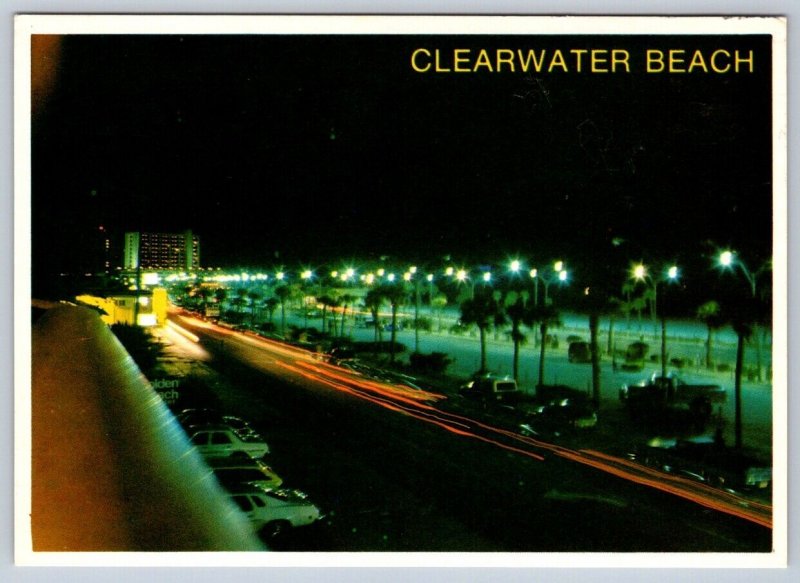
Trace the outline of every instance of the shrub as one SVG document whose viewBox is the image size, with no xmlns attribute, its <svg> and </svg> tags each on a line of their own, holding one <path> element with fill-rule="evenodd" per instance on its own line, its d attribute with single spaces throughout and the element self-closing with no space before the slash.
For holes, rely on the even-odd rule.
<svg viewBox="0 0 800 583">
<path fill-rule="evenodd" d="M 448 367 L 453 361 L 445 353 L 439 352 L 433 352 L 430 354 L 424 354 L 415 352 L 410 355 L 410 367 L 413 371 L 426 374 L 443 375 Z"/>
<path fill-rule="evenodd" d="M 432 331 L 432 322 L 430 318 L 426 317 L 421 317 L 417 319 L 417 329 L 424 331 Z M 414 322 L 415 321 L 411 320 L 411 326 L 413 327 Z"/>
</svg>

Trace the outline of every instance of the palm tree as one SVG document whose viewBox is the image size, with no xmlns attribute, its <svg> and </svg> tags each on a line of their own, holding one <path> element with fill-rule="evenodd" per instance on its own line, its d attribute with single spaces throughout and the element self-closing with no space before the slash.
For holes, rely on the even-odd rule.
<svg viewBox="0 0 800 583">
<path fill-rule="evenodd" d="M 510 334 L 513 345 L 513 375 L 515 380 L 519 381 L 519 352 L 520 346 L 526 342 L 527 338 L 521 331 L 521 324 L 532 325 L 531 310 L 527 303 L 529 293 L 526 291 L 519 292 L 511 291 L 506 294 L 503 304 L 505 312 L 511 322 L 512 327 Z"/>
<path fill-rule="evenodd" d="M 269 321 L 271 323 L 273 322 L 274 312 L 277 307 L 279 303 L 278 299 L 271 297 L 264 300 L 262 306 L 267 312 Z"/>
<path fill-rule="evenodd" d="M 475 291 L 474 297 L 465 299 L 461 304 L 461 321 L 465 324 L 474 324 L 479 328 L 480 346 L 480 368 L 478 372 L 483 373 L 487 372 L 486 345 L 486 333 L 489 328 L 503 324 L 505 320 L 499 300 L 499 292 L 493 292 L 485 287 Z"/>
<path fill-rule="evenodd" d="M 383 295 L 390 304 L 391 312 L 391 327 L 390 350 L 390 362 L 394 363 L 395 357 L 395 347 L 397 327 L 397 318 L 398 308 L 406 301 L 407 291 L 404 284 L 398 283 L 393 285 L 381 286 Z"/>
<path fill-rule="evenodd" d="M 741 381 L 743 369 L 743 362 L 745 342 L 753 334 L 753 324 L 749 317 L 737 310 L 732 322 L 733 328 L 737 335 L 737 348 L 735 370 L 735 446 L 738 451 L 742 448 L 742 413 L 741 390 Z"/>
<path fill-rule="evenodd" d="M 697 308 L 695 316 L 707 326 L 707 335 L 705 357 L 705 366 L 709 369 L 713 368 L 712 348 L 713 342 L 713 332 L 723 326 L 725 322 L 718 301 L 710 300 Z"/>
<path fill-rule="evenodd" d="M 538 386 L 544 385 L 545 358 L 548 328 L 560 326 L 561 323 L 558 312 L 552 305 L 543 305 L 535 308 L 532 312 L 531 318 L 532 322 L 538 322 L 540 331 L 540 353 L 538 377 Z"/>
<path fill-rule="evenodd" d="M 448 303 L 448 299 L 446 294 L 442 293 L 437 293 L 434 297 L 431 302 L 433 307 L 435 307 L 437 311 L 437 321 L 438 331 L 441 331 L 442 327 L 442 317 L 444 309 Z"/>
<path fill-rule="evenodd" d="M 327 318 L 327 313 L 329 308 L 333 308 L 339 305 L 339 300 L 330 293 L 324 293 L 318 298 L 318 302 L 323 306 L 322 315 L 322 330 L 323 334 L 326 330 Z"/>
<path fill-rule="evenodd" d="M 364 298 L 364 305 L 369 311 L 372 317 L 375 332 L 374 339 L 376 341 L 382 341 L 382 334 L 379 321 L 379 315 L 380 309 L 385 300 L 385 296 L 381 287 L 376 287 L 368 290 Z"/>
<path fill-rule="evenodd" d="M 347 310 L 350 305 L 356 298 L 351 294 L 343 294 L 341 299 L 342 305 L 342 312 L 340 330 L 340 336 L 344 337 L 345 333 L 345 321 Z"/>
<path fill-rule="evenodd" d="M 592 369 L 592 399 L 596 408 L 600 407 L 601 393 L 601 382 L 599 334 L 599 326 L 601 314 L 611 313 L 611 326 L 613 326 L 613 314 L 618 308 L 619 303 L 618 299 L 605 293 L 601 286 L 594 286 L 588 289 L 583 297 L 583 303 L 584 309 L 589 315 L 590 350 Z M 609 342 L 613 351 L 613 348 L 610 331 Z"/>
<path fill-rule="evenodd" d="M 243 308 L 247 302 L 246 300 L 248 292 L 247 288 L 238 288 L 236 291 L 236 296 L 232 302 L 236 308 L 237 312 L 241 312 Z"/>
<path fill-rule="evenodd" d="M 288 300 L 291 294 L 291 290 L 288 285 L 285 284 L 278 287 L 274 290 L 275 295 L 277 298 L 281 308 L 281 335 L 285 336 L 286 320 L 285 308 L 287 300 Z"/>
<path fill-rule="evenodd" d="M 630 315 L 634 308 L 633 300 L 631 296 L 635 286 L 634 281 L 626 281 L 622 286 L 621 290 L 624 297 L 624 300 L 620 302 L 620 309 L 625 316 L 626 320 L 626 329 L 630 331 Z"/>
<path fill-rule="evenodd" d="M 255 323 L 256 315 L 256 310 L 258 306 L 258 303 L 262 296 L 261 293 L 256 290 L 250 290 L 247 294 L 248 299 L 250 300 L 251 314 L 251 321 Z"/>
</svg>

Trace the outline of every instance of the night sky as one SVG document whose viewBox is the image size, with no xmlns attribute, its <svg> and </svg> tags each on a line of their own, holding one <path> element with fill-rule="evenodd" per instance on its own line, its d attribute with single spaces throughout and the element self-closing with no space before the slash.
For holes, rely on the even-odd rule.
<svg viewBox="0 0 800 583">
<path fill-rule="evenodd" d="M 124 231 L 193 231 L 201 237 L 203 266 L 261 266 L 387 256 L 405 261 L 436 261 L 446 254 L 466 262 L 499 262 L 514 254 L 544 262 L 560 256 L 588 273 L 613 240 L 632 259 L 695 262 L 716 243 L 763 259 L 771 254 L 771 148 L 770 37 L 625 37 L 215 36 L 73 36 L 63 39 L 54 87 L 33 122 L 33 268 L 36 275 L 92 269 L 101 224 L 120 254 Z M 632 51 L 631 74 L 541 73 L 418 74 L 411 69 L 410 55 L 418 46 L 452 52 L 452 48 L 624 48 Z M 640 56 L 645 48 L 754 50 L 757 67 L 753 74 L 646 74 Z"/>
</svg>

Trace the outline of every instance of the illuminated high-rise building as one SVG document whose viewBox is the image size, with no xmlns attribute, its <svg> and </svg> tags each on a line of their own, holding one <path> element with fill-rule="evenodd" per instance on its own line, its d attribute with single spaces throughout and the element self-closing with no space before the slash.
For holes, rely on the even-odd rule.
<svg viewBox="0 0 800 583">
<path fill-rule="evenodd" d="M 200 249 L 199 238 L 189 230 L 182 233 L 161 233 L 129 232 L 125 233 L 123 269 L 128 270 L 142 269 L 155 270 L 173 270 L 190 271 L 200 267 Z"/>
</svg>

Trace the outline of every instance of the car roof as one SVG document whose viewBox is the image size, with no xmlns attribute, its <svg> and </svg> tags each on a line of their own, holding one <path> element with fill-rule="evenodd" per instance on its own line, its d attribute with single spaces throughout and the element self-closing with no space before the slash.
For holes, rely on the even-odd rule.
<svg viewBox="0 0 800 583">
<path fill-rule="evenodd" d="M 222 458 L 214 458 L 207 460 L 207 464 L 212 470 L 225 469 L 261 469 L 267 466 L 258 460 L 252 459 L 236 458 L 238 459 Z"/>
<path fill-rule="evenodd" d="M 222 423 L 203 423 L 195 425 L 190 425 L 189 428 L 193 434 L 203 431 L 230 431 L 238 434 L 234 428 L 226 424 Z"/>
<path fill-rule="evenodd" d="M 264 494 L 266 493 L 264 488 L 259 487 L 252 483 L 248 482 L 240 483 L 233 484 L 227 487 L 228 493 L 232 496 L 238 495 L 255 494 Z"/>
</svg>

